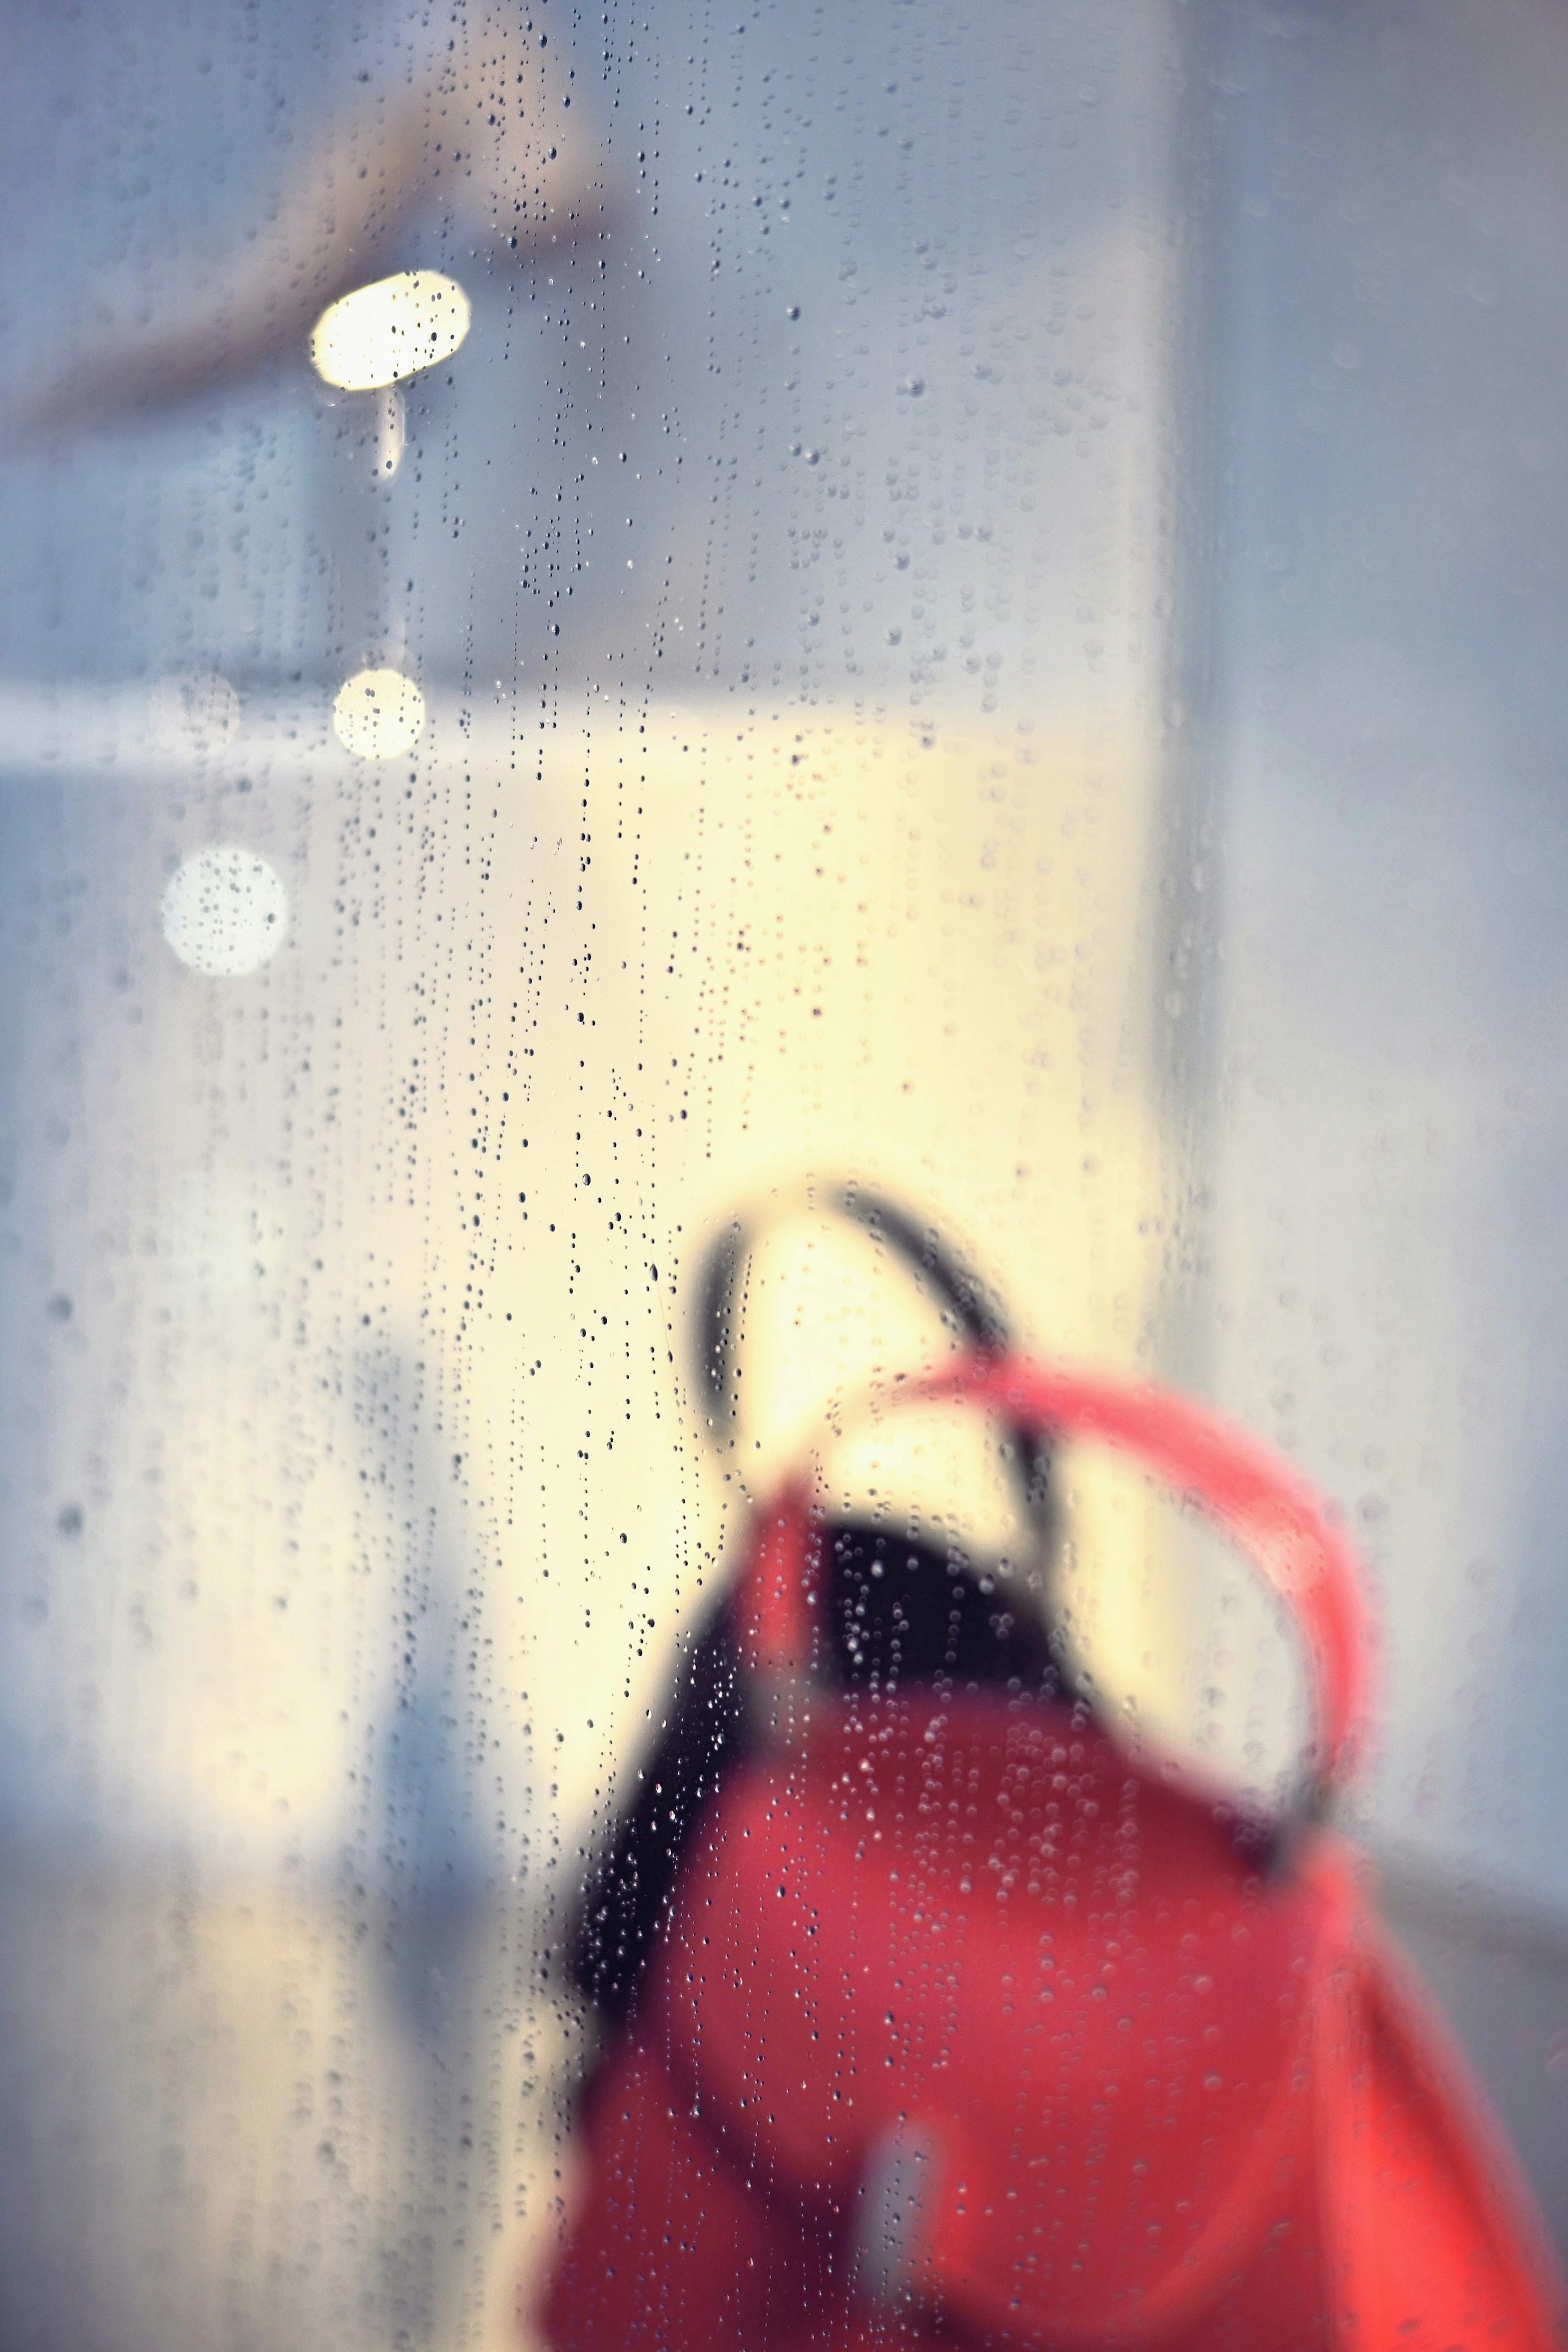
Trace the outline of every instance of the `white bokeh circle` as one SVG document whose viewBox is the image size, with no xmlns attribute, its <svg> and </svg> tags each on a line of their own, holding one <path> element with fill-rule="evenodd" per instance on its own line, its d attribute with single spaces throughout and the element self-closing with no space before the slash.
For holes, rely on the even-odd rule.
<svg viewBox="0 0 1568 2352">
<path fill-rule="evenodd" d="M 370 761 L 393 758 L 410 749 L 425 726 L 424 698 L 413 681 L 393 668 L 379 667 L 361 670 L 349 678 L 339 690 L 333 705 L 333 728 L 340 742 L 354 755 Z"/>
<path fill-rule="evenodd" d="M 187 967 L 210 976 L 236 977 L 256 971 L 275 954 L 287 928 L 288 900 L 285 885 L 270 864 L 255 851 L 235 845 L 208 845 L 185 857 L 164 887 L 160 908 L 162 930 L 173 952 Z"/>
</svg>

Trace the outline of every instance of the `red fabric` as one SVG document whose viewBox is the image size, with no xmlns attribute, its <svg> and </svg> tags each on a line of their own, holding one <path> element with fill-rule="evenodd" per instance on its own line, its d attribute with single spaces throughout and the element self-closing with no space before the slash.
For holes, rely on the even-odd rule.
<svg viewBox="0 0 1568 2352">
<path fill-rule="evenodd" d="M 677 1903 L 632 2032 L 609 2053 L 582 2118 L 591 2185 L 549 2281 L 541 2326 L 558 2352 L 871 2352 L 871 2347 L 1159 2347 L 1159 2352 L 1540 2352 L 1555 2341 L 1552 2284 L 1526 2201 L 1446 2035 L 1375 1930 L 1349 1852 L 1317 1833 L 1272 1877 L 1213 1797 L 1124 1752 L 1080 1709 L 998 1690 L 844 1696 L 806 1682 L 818 1563 L 800 1491 L 761 1516 L 741 1612 L 759 1667 L 782 1682 L 773 1745 L 727 1774 L 683 1862 Z M 1325 1779 L 1346 1769 L 1364 1713 L 1364 1628 L 1349 1552 L 1298 1481 L 1192 1405 L 1149 1391 L 988 1358 L 897 1393 L 958 1396 L 1010 1421 L 1122 1443 L 1236 1532 L 1303 1620 L 1318 1685 L 1318 1765 Z"/>
<path fill-rule="evenodd" d="M 1453 2352 L 1454 2347 L 1559 2345 L 1563 2302 L 1526 2189 L 1458 2050 L 1412 1971 L 1366 1914 L 1361 1914 L 1337 1973 L 1317 2072 L 1318 2165 L 1329 2242 L 1335 2251 L 1341 2341 L 1348 2352 Z"/>
</svg>

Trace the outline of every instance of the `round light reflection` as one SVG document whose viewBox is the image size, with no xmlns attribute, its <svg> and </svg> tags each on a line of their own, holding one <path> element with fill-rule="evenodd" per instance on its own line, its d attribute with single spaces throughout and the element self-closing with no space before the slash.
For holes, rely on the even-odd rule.
<svg viewBox="0 0 1568 2352">
<path fill-rule="evenodd" d="M 424 698 L 414 682 L 393 668 L 381 667 L 362 670 L 350 677 L 339 690 L 333 707 L 333 727 L 341 743 L 354 755 L 367 760 L 387 760 L 406 751 L 416 740 L 425 722 Z"/>
<path fill-rule="evenodd" d="M 276 870 L 255 851 L 235 845 L 208 845 L 187 856 L 165 886 L 160 909 L 163 933 L 174 953 L 185 966 L 210 976 L 239 977 L 261 968 L 276 952 L 287 928 L 288 895 Z"/>
<path fill-rule="evenodd" d="M 456 282 L 435 271 L 405 272 L 358 289 L 329 306 L 312 331 L 309 352 L 317 371 L 328 383 L 349 392 L 385 388 L 451 356 L 465 339 L 472 315 L 468 297 Z"/>
</svg>

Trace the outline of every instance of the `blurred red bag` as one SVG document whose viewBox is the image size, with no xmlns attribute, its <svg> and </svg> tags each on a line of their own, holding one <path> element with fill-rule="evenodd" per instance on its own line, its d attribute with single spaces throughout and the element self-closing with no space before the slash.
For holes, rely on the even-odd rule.
<svg viewBox="0 0 1568 2352">
<path fill-rule="evenodd" d="M 1124 1450 L 1228 1529 L 1296 1615 L 1314 1669 L 1317 1727 L 1310 1796 L 1286 1854 L 1267 1863 L 1232 1806 L 1122 1749 L 1085 1707 L 1008 1688 L 829 1691 L 816 1683 L 823 1549 L 803 1486 L 757 1517 L 739 1601 L 743 1648 L 767 1732 L 724 1776 L 688 1844 L 641 2003 L 592 2080 L 580 2123 L 587 2179 L 548 2284 L 538 2325 L 555 2352 L 839 2352 L 875 2345 L 1363 2352 L 1535 2352 L 1556 2342 L 1560 2294 L 1527 2195 L 1445 2029 L 1378 1927 L 1353 1853 L 1312 1822 L 1354 1761 L 1364 1715 L 1368 1640 L 1352 1554 L 1300 1481 L 1245 1438 L 1178 1397 L 984 1350 L 891 1400 L 958 1400 L 1036 1436 L 1086 1435 Z"/>
</svg>

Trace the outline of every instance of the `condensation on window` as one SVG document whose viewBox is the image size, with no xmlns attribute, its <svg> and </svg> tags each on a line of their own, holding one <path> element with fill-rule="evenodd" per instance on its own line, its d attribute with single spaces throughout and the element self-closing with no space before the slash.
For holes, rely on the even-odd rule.
<svg viewBox="0 0 1568 2352">
<path fill-rule="evenodd" d="M 838 1521 L 946 1556 L 985 1641 L 1019 1642 L 1114 1740 L 1267 1820 L 1291 1813 L 1312 1739 L 1311 1675 L 1288 1615 L 1192 1506 L 1083 1434 L 1036 1452 L 1005 1415 L 866 1403 L 977 1344 L 1202 1397 L 1312 1481 L 1366 1563 L 1381 1677 L 1368 1758 L 1338 1809 L 1485 2082 L 1558 2241 L 1568 2240 L 1568 1927 L 1559 1690 L 1568 1650 L 1555 1549 L 1563 1269 L 1561 539 L 1564 34 L 1522 0 L 1477 18 L 1152 1 L 628 7 L 132 4 L 98 16 L 20 0 L 9 17 L 0 614 L 5 1299 L 0 1819 L 7 2088 L 0 2333 L 20 2347 L 545 2347 L 549 2266 L 583 2195 L 582 2096 L 619 2029 L 572 1958 L 585 1896 L 661 1756 L 763 1508 L 802 1475 Z M 897 2140 L 864 2178 L 904 2217 L 852 2255 L 886 2304 L 934 2143 Z M 837 1635 L 848 1672 L 883 1652 L 869 1580 Z"/>
</svg>

